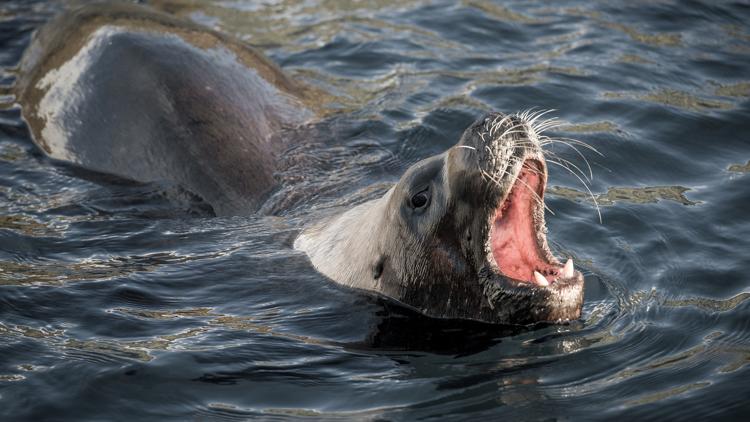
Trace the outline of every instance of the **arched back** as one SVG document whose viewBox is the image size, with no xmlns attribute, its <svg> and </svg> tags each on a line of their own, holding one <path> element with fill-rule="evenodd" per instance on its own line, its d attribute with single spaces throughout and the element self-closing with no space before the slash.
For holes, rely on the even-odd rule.
<svg viewBox="0 0 750 422">
<path fill-rule="evenodd" d="M 175 20 L 136 6 L 122 5 L 96 5 L 66 13 L 47 25 L 37 34 L 23 60 L 17 94 L 35 142 L 53 158 L 69 161 L 87 168 L 146 182 L 163 180 L 177 183 L 206 200 L 218 214 L 243 214 L 255 211 L 263 198 L 274 186 L 275 156 L 282 147 L 281 129 L 301 124 L 313 118 L 315 114 L 303 103 L 308 91 L 290 80 L 273 64 L 251 48 L 200 26 Z"/>
</svg>

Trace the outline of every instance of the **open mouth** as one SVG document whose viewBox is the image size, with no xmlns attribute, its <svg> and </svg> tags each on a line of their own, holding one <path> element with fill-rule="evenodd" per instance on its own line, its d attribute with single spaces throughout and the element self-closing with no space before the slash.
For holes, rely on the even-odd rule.
<svg viewBox="0 0 750 422">
<path fill-rule="evenodd" d="M 552 254 L 547 245 L 543 213 L 544 209 L 543 195 L 546 181 L 544 165 L 539 161 L 530 159 L 525 161 L 509 193 L 504 198 L 492 217 L 489 240 L 489 248 L 499 271 L 502 275 L 518 282 L 541 286 L 547 286 L 564 279 L 572 279 L 575 275 L 573 263 L 570 259 L 563 266 Z"/>
</svg>

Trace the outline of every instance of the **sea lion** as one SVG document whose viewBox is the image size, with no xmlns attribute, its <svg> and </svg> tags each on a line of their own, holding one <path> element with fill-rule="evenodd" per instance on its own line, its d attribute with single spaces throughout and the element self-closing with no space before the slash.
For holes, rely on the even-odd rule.
<svg viewBox="0 0 750 422">
<path fill-rule="evenodd" d="M 433 317 L 470 319 L 505 324 L 525 324 L 542 321 L 564 321 L 579 318 L 583 299 L 583 275 L 574 269 L 572 259 L 563 265 L 553 256 L 547 245 L 543 198 L 547 177 L 546 164 L 533 121 L 528 114 L 512 115 L 490 113 L 466 129 L 458 143 L 446 152 L 426 159 L 410 167 L 396 185 L 380 198 L 360 205 L 308 228 L 298 238 L 295 247 L 306 252 L 317 270 L 344 285 L 377 292 L 397 300 Z"/>
<path fill-rule="evenodd" d="M 290 79 L 273 63 L 244 43 L 215 31 L 131 4 L 115 3 L 89 5 L 61 14 L 36 32 L 20 64 L 20 79 L 15 91 L 34 141 L 52 158 L 71 162 L 86 168 L 144 182 L 161 181 L 174 182 L 207 201 L 218 215 L 245 214 L 254 212 L 274 186 L 277 157 L 285 147 L 283 129 L 298 126 L 316 116 L 307 102 L 311 90 Z"/>
<path fill-rule="evenodd" d="M 38 31 L 24 56 L 16 94 L 35 142 L 53 158 L 140 181 L 173 181 L 208 202 L 217 214 L 246 214 L 257 212 L 266 197 L 278 186 L 273 174 L 279 169 L 280 155 L 289 140 L 284 131 L 315 120 L 312 90 L 294 81 L 261 54 L 231 37 L 136 6 L 119 4 L 87 6 L 64 14 Z M 545 238 L 544 199 L 547 171 L 534 114 L 487 114 L 466 130 L 454 148 L 413 165 L 390 190 L 381 197 L 304 227 L 294 246 L 307 254 L 317 270 L 337 283 L 386 296 L 431 317 L 468 319 L 501 324 L 528 324 L 543 321 L 564 321 L 580 318 L 583 296 L 583 278 L 570 261 L 563 265 L 551 254 Z"/>
</svg>

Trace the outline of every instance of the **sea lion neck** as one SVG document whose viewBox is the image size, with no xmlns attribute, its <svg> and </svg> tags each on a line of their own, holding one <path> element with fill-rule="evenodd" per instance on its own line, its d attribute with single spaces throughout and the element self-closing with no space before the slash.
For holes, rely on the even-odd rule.
<svg viewBox="0 0 750 422">
<path fill-rule="evenodd" d="M 394 189 L 392 188 L 382 197 L 363 203 L 320 220 L 305 228 L 295 241 L 294 248 L 307 254 L 315 268 L 324 275 L 350 287 L 369 290 L 383 290 L 383 267 L 387 259 L 384 248 L 388 246 L 378 240 L 383 238 L 383 232 L 388 230 L 389 215 L 388 204 Z"/>
</svg>

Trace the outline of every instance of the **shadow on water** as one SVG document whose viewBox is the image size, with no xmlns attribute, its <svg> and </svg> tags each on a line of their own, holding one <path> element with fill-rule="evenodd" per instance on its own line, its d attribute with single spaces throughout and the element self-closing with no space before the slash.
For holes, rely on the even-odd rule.
<svg viewBox="0 0 750 422">
<path fill-rule="evenodd" d="M 102 215 L 128 215 L 141 218 L 169 218 L 212 217 L 216 215 L 211 205 L 198 196 L 178 185 L 167 181 L 162 182 L 142 183 L 119 177 L 115 175 L 94 171 L 77 166 L 62 162 L 55 162 L 54 165 L 66 176 L 90 182 L 100 187 L 105 191 L 111 193 L 108 197 L 91 198 L 92 200 L 78 204 Z"/>
<path fill-rule="evenodd" d="M 458 357 L 470 355 L 484 351 L 501 341 L 503 337 L 511 336 L 548 326 L 542 323 L 535 327 L 523 326 L 508 326 L 488 324 L 474 321 L 458 320 L 445 320 L 429 318 L 413 310 L 378 297 L 377 304 L 383 309 L 376 314 L 379 320 L 363 342 L 346 344 L 346 349 L 377 352 L 402 351 L 424 352 L 449 355 Z"/>
</svg>

